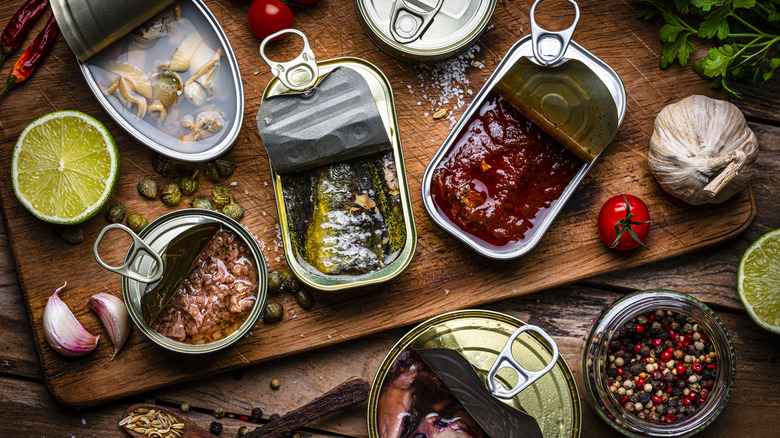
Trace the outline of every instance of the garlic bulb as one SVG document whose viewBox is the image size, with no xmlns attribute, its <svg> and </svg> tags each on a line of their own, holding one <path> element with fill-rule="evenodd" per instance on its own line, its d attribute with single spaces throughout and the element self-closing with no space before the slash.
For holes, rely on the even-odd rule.
<svg viewBox="0 0 780 438">
<path fill-rule="evenodd" d="M 84 355 L 94 350 L 97 345 L 99 337 L 89 333 L 76 318 L 67 306 L 60 298 L 58 294 L 67 284 L 60 286 L 48 300 L 44 310 L 43 319 L 43 329 L 45 338 L 53 349 L 66 356 L 79 356 Z"/>
<path fill-rule="evenodd" d="M 757 157 L 758 145 L 755 135 L 749 128 L 741 111 L 731 103 L 698 95 L 692 95 L 663 109 L 656 118 L 648 155 L 649 167 L 663 189 L 670 194 L 694 205 L 706 203 L 722 203 L 745 188 L 751 179 L 753 166 Z"/>
<path fill-rule="evenodd" d="M 114 347 L 113 359 L 122 347 L 129 335 L 130 331 L 130 318 L 124 302 L 119 298 L 113 295 L 106 293 L 97 293 L 90 298 L 88 302 L 89 307 L 94 310 L 105 327 L 109 337 Z"/>
</svg>

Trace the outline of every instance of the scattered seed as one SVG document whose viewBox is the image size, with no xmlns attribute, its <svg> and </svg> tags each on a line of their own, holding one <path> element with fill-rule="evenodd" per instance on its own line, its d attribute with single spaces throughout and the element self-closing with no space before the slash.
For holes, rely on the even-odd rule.
<svg viewBox="0 0 780 438">
<path fill-rule="evenodd" d="M 147 436 L 151 438 L 176 438 L 181 436 L 185 428 L 184 423 L 178 423 L 172 415 L 159 412 L 153 409 L 142 408 L 138 408 L 130 415 L 121 420 L 119 424 L 127 429 Z"/>
<path fill-rule="evenodd" d="M 468 54 L 467 52 L 467 56 L 471 59 L 474 59 L 475 57 L 473 53 L 469 52 Z"/>
<path fill-rule="evenodd" d="M 270 383 L 270 387 L 274 390 L 278 390 L 279 389 L 281 384 L 279 380 L 277 378 L 273 378 Z"/>
<path fill-rule="evenodd" d="M 182 403 L 180 407 L 180 410 L 183 412 L 188 412 L 190 409 L 190 405 L 186 403 Z"/>
<path fill-rule="evenodd" d="M 447 110 L 442 108 L 435 113 L 434 112 L 433 119 L 435 120 L 439 119 L 443 117 L 447 114 Z"/>
<path fill-rule="evenodd" d="M 224 417 L 225 416 L 225 412 L 223 408 L 217 408 L 213 410 L 213 415 L 216 419 L 220 419 Z"/>
<path fill-rule="evenodd" d="M 484 64 L 481 62 L 476 60 L 472 62 L 472 66 L 477 68 L 481 68 Z"/>
</svg>

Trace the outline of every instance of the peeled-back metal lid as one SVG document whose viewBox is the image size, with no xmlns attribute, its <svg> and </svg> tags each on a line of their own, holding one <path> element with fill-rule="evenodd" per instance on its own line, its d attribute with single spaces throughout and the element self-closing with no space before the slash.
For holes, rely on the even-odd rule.
<svg viewBox="0 0 780 438">
<path fill-rule="evenodd" d="M 365 31 L 375 44 L 389 54 L 398 58 L 414 62 L 433 62 L 452 57 L 468 49 L 479 37 L 486 28 L 496 6 L 496 0 L 355 0 L 357 15 Z"/>
<path fill-rule="evenodd" d="M 408 348 L 446 348 L 458 351 L 473 365 L 485 385 L 492 367 L 500 358 L 506 346 L 520 365 L 529 370 L 540 371 L 553 360 L 553 352 L 549 344 L 537 333 L 528 333 L 513 339 L 513 335 L 519 327 L 527 326 L 524 322 L 505 314 L 483 310 L 463 310 L 440 315 L 422 323 L 410 331 L 392 348 L 379 367 L 369 395 L 367 420 L 370 438 L 380 438 L 378 425 L 380 392 L 391 367 L 402 351 Z M 563 357 L 559 356 L 550 371 L 535 381 L 527 389 L 502 401 L 535 417 L 545 436 L 578 438 L 581 433 L 581 409 L 578 390 L 572 372 Z M 495 378 L 506 387 L 514 387 L 520 378 L 512 371 L 501 368 Z"/>
</svg>

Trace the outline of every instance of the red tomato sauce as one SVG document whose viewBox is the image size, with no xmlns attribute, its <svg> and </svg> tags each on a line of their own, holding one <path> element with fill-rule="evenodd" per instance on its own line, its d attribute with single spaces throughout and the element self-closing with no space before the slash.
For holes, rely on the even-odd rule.
<svg viewBox="0 0 780 438">
<path fill-rule="evenodd" d="M 472 118 L 434 174 L 432 191 L 433 199 L 439 210 L 461 229 L 490 244 L 497 246 L 522 243 L 528 231 L 544 218 L 552 203 L 556 201 L 584 163 L 531 122 L 496 93 L 491 93 L 477 113 Z"/>
</svg>

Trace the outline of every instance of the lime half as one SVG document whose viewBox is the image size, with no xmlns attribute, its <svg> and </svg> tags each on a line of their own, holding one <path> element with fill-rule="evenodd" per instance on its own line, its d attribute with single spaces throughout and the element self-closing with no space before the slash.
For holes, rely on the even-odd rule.
<svg viewBox="0 0 780 438">
<path fill-rule="evenodd" d="M 88 115 L 75 111 L 59 111 L 42 116 L 26 127 L 17 140 L 12 157 L 11 175 L 14 192 L 19 201 L 33 214 L 44 221 L 60 224 L 76 224 L 87 220 L 101 209 L 110 199 L 118 181 L 120 165 L 119 154 L 114 141 L 104 125 Z"/>
<path fill-rule="evenodd" d="M 775 333 L 780 334 L 780 229 L 776 229 L 765 234 L 755 241 L 745 252 L 740 262 L 738 273 L 738 290 L 740 298 L 746 310 L 752 319 L 761 327 Z"/>
</svg>

